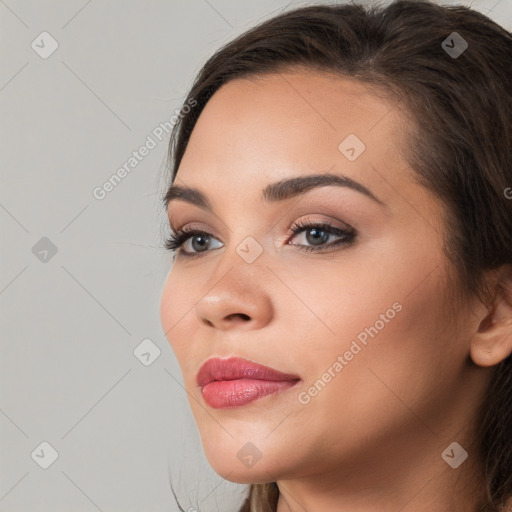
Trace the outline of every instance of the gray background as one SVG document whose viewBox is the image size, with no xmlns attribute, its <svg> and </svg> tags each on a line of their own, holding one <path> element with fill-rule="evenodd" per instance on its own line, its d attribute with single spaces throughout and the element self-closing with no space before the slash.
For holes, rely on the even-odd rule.
<svg viewBox="0 0 512 512">
<path fill-rule="evenodd" d="M 178 365 L 160 325 L 159 303 L 162 286 L 171 267 L 171 256 L 161 248 L 166 221 L 159 202 L 167 181 L 165 163 L 167 136 L 159 142 L 154 131 L 178 109 L 197 71 L 216 48 L 256 23 L 284 9 L 315 3 L 283 0 L 160 0 L 146 1 L 64 0 L 58 1 L 0 0 L 0 108 L 1 171 L 0 182 L 0 228 L 1 232 L 0 301 L 1 356 L 0 363 L 0 512 L 178 511 L 168 483 L 171 477 L 185 511 L 199 503 L 201 510 L 233 511 L 243 499 L 245 486 L 223 481 L 207 464 L 189 408 Z M 92 191 L 110 178 L 150 136 L 157 144 L 104 199 L 95 199 Z M 512 26 L 511 0 L 444 2 L 471 5 L 510 30 Z M 49 36 L 38 36 L 46 30 L 60 46 L 45 59 L 31 47 L 33 40 L 43 54 L 51 49 Z M 51 462 L 51 449 L 41 443 L 48 442 L 59 455 L 46 470 L 40 466 Z M 137 358 L 133 351 L 147 338 L 140 351 L 150 354 Z"/>
</svg>

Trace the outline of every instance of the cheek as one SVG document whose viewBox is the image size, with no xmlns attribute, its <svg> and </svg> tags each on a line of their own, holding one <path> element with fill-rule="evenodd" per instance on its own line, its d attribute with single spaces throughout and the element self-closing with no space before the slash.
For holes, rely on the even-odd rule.
<svg viewBox="0 0 512 512">
<path fill-rule="evenodd" d="M 406 432 L 424 428 L 418 418 L 427 424 L 434 418 L 447 390 L 453 386 L 455 359 L 446 358 L 441 347 L 446 341 L 439 337 L 440 326 L 437 312 L 430 307 L 430 300 L 436 292 L 435 281 L 420 294 L 407 297 L 399 290 L 391 294 L 391 299 L 385 294 L 374 296 L 371 302 L 343 302 L 344 311 L 333 326 L 337 331 L 337 336 L 303 336 L 297 346 L 297 358 L 304 362 L 304 385 L 301 389 L 302 394 L 296 397 L 302 422 L 288 423 L 289 432 L 302 432 L 306 423 L 309 432 L 322 432 L 321 437 L 315 437 L 315 449 L 338 456 L 342 453 L 348 457 L 355 456 L 364 444 L 370 450 L 383 449 Z M 387 315 L 388 322 L 379 319 L 380 314 Z M 393 306 L 396 297 L 402 308 Z M 389 305 L 394 313 L 389 312 Z"/>
<path fill-rule="evenodd" d="M 380 247 L 352 253 L 335 265 L 319 264 L 315 269 L 303 268 L 294 287 L 294 292 L 307 303 L 311 311 L 304 307 L 295 309 L 294 313 L 299 327 L 295 332 L 304 334 L 294 348 L 306 356 L 302 360 L 309 385 L 320 378 L 336 363 L 338 356 L 344 356 L 343 369 L 335 374 L 342 375 L 332 387 L 346 386 L 360 390 L 368 389 L 368 379 L 377 379 L 375 374 L 380 375 L 394 388 L 402 389 L 411 396 L 424 392 L 423 386 L 434 376 L 439 380 L 449 378 L 450 372 L 464 356 L 461 343 L 457 343 L 456 334 L 452 328 L 453 322 L 446 314 L 449 305 L 444 297 L 446 280 L 441 271 L 442 254 L 434 248 L 400 246 L 377 242 Z M 381 382 L 372 392 L 390 393 Z"/>
</svg>

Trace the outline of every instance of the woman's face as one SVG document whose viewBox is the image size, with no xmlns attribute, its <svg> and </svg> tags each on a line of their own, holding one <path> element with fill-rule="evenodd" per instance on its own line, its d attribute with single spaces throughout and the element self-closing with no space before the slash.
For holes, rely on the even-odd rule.
<svg viewBox="0 0 512 512">
<path fill-rule="evenodd" d="M 350 80 L 303 71 L 230 81 L 209 100 L 193 131 L 174 185 L 196 189 L 205 197 L 210 208 L 197 204 L 197 196 L 175 195 L 168 208 L 171 226 L 176 229 L 197 229 L 211 236 L 191 235 L 179 249 L 162 293 L 161 316 L 162 326 L 178 360 L 206 456 L 215 471 L 229 480 L 243 483 L 318 477 L 326 485 L 325 475 L 356 477 L 386 478 L 431 459 L 450 470 L 440 454 L 453 440 L 464 444 L 463 428 L 482 391 L 468 357 L 470 324 L 460 328 L 464 312 L 450 301 L 445 256 L 442 250 L 442 204 L 431 193 L 414 182 L 411 170 L 400 155 L 408 129 L 404 112 L 372 94 L 365 86 Z M 209 404 L 196 380 L 200 367 L 210 358 L 240 357 L 299 378 L 292 386 L 282 386 L 281 391 L 232 407 L 223 407 L 216 389 Z M 267 189 L 277 183 L 313 175 L 343 177 L 357 185 L 330 182 L 308 187 L 284 187 L 271 194 Z"/>
</svg>

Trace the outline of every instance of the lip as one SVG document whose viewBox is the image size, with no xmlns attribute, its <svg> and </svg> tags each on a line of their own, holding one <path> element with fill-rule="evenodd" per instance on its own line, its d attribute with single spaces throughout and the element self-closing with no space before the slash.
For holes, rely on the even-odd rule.
<svg viewBox="0 0 512 512">
<path fill-rule="evenodd" d="M 201 388 L 202 395 L 207 404 L 214 408 L 238 407 L 268 395 L 282 391 L 295 385 L 301 379 L 296 375 L 284 373 L 263 365 L 238 357 L 220 358 L 216 357 L 208 360 L 202 365 L 196 377 L 197 383 Z"/>
</svg>

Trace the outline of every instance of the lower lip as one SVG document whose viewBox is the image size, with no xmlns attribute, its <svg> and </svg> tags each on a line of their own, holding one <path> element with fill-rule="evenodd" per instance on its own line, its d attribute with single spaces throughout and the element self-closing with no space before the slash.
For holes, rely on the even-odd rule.
<svg viewBox="0 0 512 512">
<path fill-rule="evenodd" d="M 251 402 L 268 395 L 283 391 L 295 385 L 299 381 L 269 381 L 250 379 L 239 379 L 227 381 L 214 381 L 209 383 L 202 387 L 202 395 L 207 404 L 213 408 L 231 408 L 245 405 Z"/>
</svg>

